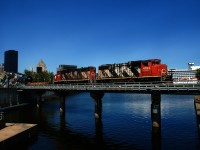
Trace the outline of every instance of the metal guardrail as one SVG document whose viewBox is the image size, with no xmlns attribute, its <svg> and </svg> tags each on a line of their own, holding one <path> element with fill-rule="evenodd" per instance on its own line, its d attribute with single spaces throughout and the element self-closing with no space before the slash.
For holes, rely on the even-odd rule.
<svg viewBox="0 0 200 150">
<path fill-rule="evenodd" d="M 32 85 L 27 86 L 23 85 L 17 88 L 20 88 L 18 89 L 35 90 L 43 90 L 60 91 L 65 90 L 84 91 L 100 91 L 115 92 L 113 91 L 120 92 L 118 91 L 125 92 L 137 92 L 160 91 L 162 92 L 167 91 L 178 91 L 184 93 L 185 91 L 190 92 L 196 92 L 200 94 L 200 84 L 182 84 L 162 83 L 154 84 L 150 83 L 146 84 L 138 83 L 134 84 L 128 83 L 97 83 L 93 84 L 54 84 L 44 85 L 30 86 Z"/>
</svg>

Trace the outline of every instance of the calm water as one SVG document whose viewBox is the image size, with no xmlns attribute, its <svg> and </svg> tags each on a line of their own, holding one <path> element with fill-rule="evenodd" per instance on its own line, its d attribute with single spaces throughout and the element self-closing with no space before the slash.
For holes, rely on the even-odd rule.
<svg viewBox="0 0 200 150">
<path fill-rule="evenodd" d="M 34 150 L 74 150 L 97 149 L 124 149 L 128 150 L 153 149 L 160 149 L 164 150 L 175 149 L 194 149 L 192 150 L 200 149 L 200 142 L 196 120 L 193 100 L 195 96 L 175 95 L 162 95 L 161 106 L 161 140 L 152 138 L 152 127 L 150 110 L 151 100 L 151 96 L 147 94 L 105 94 L 102 103 L 102 121 L 98 123 L 95 123 L 94 114 L 94 100 L 90 97 L 89 93 L 83 93 L 77 95 L 68 97 L 66 103 L 66 108 L 65 115 L 60 116 L 59 107 L 59 100 L 51 100 L 44 102 L 43 106 L 41 110 L 34 108 L 25 108 L 12 112 L 6 112 L 6 118 L 7 122 L 16 122 L 37 123 L 39 131 L 37 138 L 20 146 L 15 149 Z"/>
</svg>

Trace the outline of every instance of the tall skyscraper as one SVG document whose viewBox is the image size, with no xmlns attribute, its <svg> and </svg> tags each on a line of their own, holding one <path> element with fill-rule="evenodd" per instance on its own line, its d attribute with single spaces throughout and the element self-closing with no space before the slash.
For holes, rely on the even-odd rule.
<svg viewBox="0 0 200 150">
<path fill-rule="evenodd" d="M 5 51 L 4 60 L 4 70 L 7 72 L 17 73 L 18 71 L 18 51 L 12 50 L 7 50 L 9 51 Z"/>
</svg>

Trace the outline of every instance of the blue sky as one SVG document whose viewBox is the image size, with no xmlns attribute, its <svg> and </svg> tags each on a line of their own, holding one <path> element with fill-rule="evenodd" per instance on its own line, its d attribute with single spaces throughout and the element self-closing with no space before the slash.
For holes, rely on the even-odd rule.
<svg viewBox="0 0 200 150">
<path fill-rule="evenodd" d="M 136 60 L 156 58 L 160 58 L 163 63 L 167 64 L 169 68 L 185 69 L 188 62 L 193 62 L 200 66 L 200 0 L 0 0 L 0 62 L 4 62 L 4 51 L 11 49 L 18 50 L 19 54 L 19 72 L 23 72 L 25 69 L 29 69 L 31 65 L 35 67 L 41 58 L 46 64 L 49 71 L 55 73 L 59 64 L 67 64 L 76 65 L 79 67 L 94 66 L 96 67 L 103 64 L 114 63 L 119 63 Z"/>
</svg>

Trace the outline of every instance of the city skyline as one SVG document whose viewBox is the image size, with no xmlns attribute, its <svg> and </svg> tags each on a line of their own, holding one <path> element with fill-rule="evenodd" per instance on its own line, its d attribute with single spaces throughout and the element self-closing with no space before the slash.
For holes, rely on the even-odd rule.
<svg viewBox="0 0 200 150">
<path fill-rule="evenodd" d="M 177 0 L 170 0 L 166 2 L 142 0 L 144 1 L 118 0 L 87 0 L 83 1 L 79 0 L 71 1 L 58 0 L 56 1 L 52 0 L 46 1 L 33 0 L 27 1 L 23 0 L 17 1 L 12 0 L 8 1 L 4 0 L 0 2 L 0 34 L 1 38 L 0 43 L 0 62 L 3 63 L 4 51 L 11 49 L 16 49 L 19 53 L 19 63 L 18 68 L 19 72 L 23 72 L 24 70 L 36 65 L 41 58 L 44 61 L 49 71 L 55 73 L 57 67 L 61 64 L 76 65 L 80 67 L 94 66 L 97 67 L 103 64 L 121 63 L 130 61 L 157 58 L 161 59 L 163 64 L 167 64 L 169 68 L 186 69 L 189 62 L 193 62 L 197 65 L 200 65 L 200 37 L 199 39 L 200 31 L 200 1 L 196 0 L 181 2 Z"/>
</svg>

